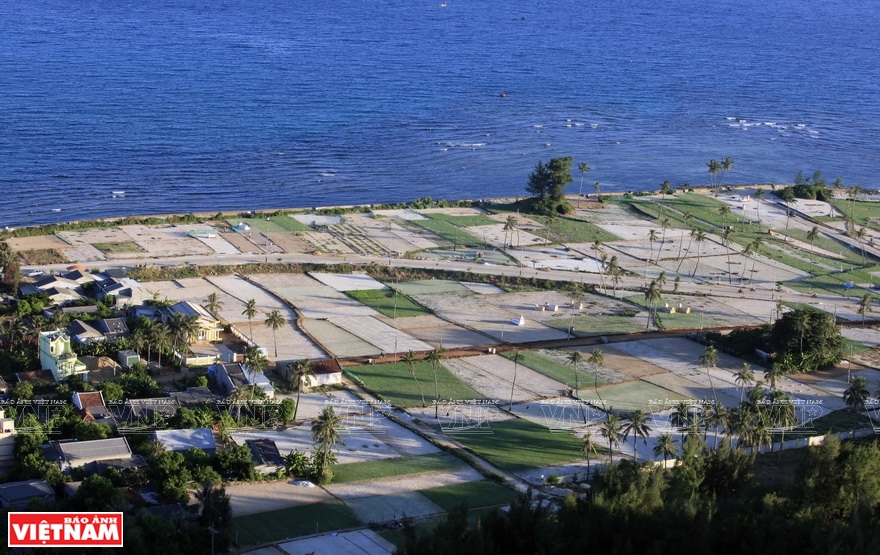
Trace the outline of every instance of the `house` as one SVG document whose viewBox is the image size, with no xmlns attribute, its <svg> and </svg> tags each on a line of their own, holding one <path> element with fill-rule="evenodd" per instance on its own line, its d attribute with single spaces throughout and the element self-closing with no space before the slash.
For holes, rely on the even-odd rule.
<svg viewBox="0 0 880 555">
<path fill-rule="evenodd" d="M 14 441 L 16 433 L 14 419 L 5 417 L 5 410 L 0 407 L 0 467 L 4 467 L 10 465 L 15 461 L 14 450 Z"/>
<path fill-rule="evenodd" d="M 67 326 L 67 330 L 71 337 L 80 345 L 89 345 L 89 344 L 105 340 L 104 334 L 93 326 L 81 320 L 76 319 Z"/>
<path fill-rule="evenodd" d="M 117 359 L 120 364 L 124 367 L 131 367 L 140 362 L 140 356 L 135 351 L 131 350 L 120 350 L 117 355 Z"/>
<path fill-rule="evenodd" d="M 118 339 L 129 336 L 129 330 L 125 322 L 122 318 L 109 318 L 107 319 L 101 319 L 96 322 L 95 328 L 102 333 L 105 339 L 113 343 L 115 343 Z"/>
<path fill-rule="evenodd" d="M 198 323 L 198 332 L 194 338 L 196 342 L 211 342 L 220 341 L 220 334 L 223 328 L 219 321 L 202 307 L 194 303 L 187 301 L 181 301 L 171 306 L 166 313 L 166 317 L 163 320 L 169 321 L 178 313 L 187 318 L 196 318 Z"/>
<path fill-rule="evenodd" d="M 34 500 L 45 503 L 53 503 L 55 500 L 55 491 L 46 481 L 42 480 L 33 479 L 23 481 L 0 484 L 0 507 L 16 511 L 21 511 L 27 509 L 29 504 Z"/>
<path fill-rule="evenodd" d="M 118 278 L 108 277 L 108 279 L 95 282 L 97 286 L 96 295 L 99 301 L 108 295 L 113 295 L 115 299 L 115 308 L 125 308 L 142 304 L 145 301 L 151 299 L 151 293 L 145 289 L 136 281 L 126 277 Z"/>
<path fill-rule="evenodd" d="M 214 365 L 208 367 L 209 376 L 213 377 L 218 387 L 224 395 L 230 395 L 237 387 L 249 387 L 253 386 L 259 388 L 266 394 L 269 399 L 274 399 L 275 395 L 274 387 L 272 386 L 270 381 L 262 372 L 252 375 L 245 365 L 237 363 L 223 363 Z"/>
<path fill-rule="evenodd" d="M 98 391 L 94 392 L 74 392 L 72 399 L 73 403 L 83 416 L 85 420 L 96 420 L 105 418 L 109 415 L 109 411 L 105 403 L 102 392 Z"/>
<path fill-rule="evenodd" d="M 111 358 L 104 356 L 83 356 L 79 359 L 86 367 L 88 374 L 89 381 L 96 383 L 102 383 L 106 381 L 111 380 L 121 373 L 121 367 Z"/>
<path fill-rule="evenodd" d="M 342 369 L 336 359 L 312 360 L 311 363 L 312 370 L 314 375 L 306 378 L 305 383 L 306 387 L 318 387 L 342 383 Z M 279 373 L 288 381 L 292 378 L 295 368 L 296 361 L 278 362 Z"/>
<path fill-rule="evenodd" d="M 169 394 L 177 401 L 179 407 L 192 408 L 196 407 L 202 403 L 214 403 L 218 398 L 206 387 L 189 387 L 184 392 L 174 391 Z"/>
<path fill-rule="evenodd" d="M 63 274 L 60 276 L 67 280 L 76 282 L 79 286 L 98 280 L 96 276 L 85 270 L 80 269 L 76 269 Z"/>
<path fill-rule="evenodd" d="M 108 467 L 125 468 L 135 468 L 144 464 L 141 456 L 134 456 L 125 437 L 86 441 L 50 441 L 48 446 L 44 447 L 44 454 L 48 460 L 57 462 L 61 471 L 68 471 L 74 468 L 84 467 L 88 471 L 99 471 Z"/>
<path fill-rule="evenodd" d="M 83 314 L 90 314 L 98 312 L 99 308 L 97 305 L 87 305 L 83 306 L 70 306 L 48 307 L 43 310 L 43 316 L 46 318 L 51 320 L 56 312 L 59 311 L 65 315 L 75 316 Z"/>
<path fill-rule="evenodd" d="M 162 420 L 171 418 L 175 416 L 179 407 L 177 400 L 172 397 L 159 397 L 153 398 L 128 399 L 115 410 L 119 413 L 115 415 L 118 421 L 134 423 L 140 421 L 152 421 L 158 419 Z"/>
<path fill-rule="evenodd" d="M 29 382 L 33 383 L 46 382 L 50 383 L 55 381 L 53 372 L 49 370 L 39 370 L 35 371 L 24 371 L 15 373 L 16 380 L 22 382 Z"/>
<path fill-rule="evenodd" d="M 49 297 L 53 304 L 58 305 L 77 301 L 83 298 L 80 294 L 73 290 L 59 287 L 54 287 L 43 290 L 43 293 Z"/>
<path fill-rule="evenodd" d="M 87 378 L 87 369 L 78 359 L 70 344 L 70 336 L 59 330 L 40 332 L 39 340 L 40 350 L 40 361 L 43 369 L 50 370 L 56 381 L 61 381 L 73 377 L 84 380 Z"/>
<path fill-rule="evenodd" d="M 244 441 L 250 450 L 257 470 L 261 472 L 268 473 L 275 472 L 284 466 L 284 460 L 273 440 L 266 438 L 248 439 Z"/>
<path fill-rule="evenodd" d="M 210 455 L 216 454 L 216 445 L 213 432 L 210 428 L 197 428 L 195 429 L 176 429 L 156 430 L 153 434 L 153 439 L 161 441 L 168 451 L 186 451 L 192 448 L 196 448 Z"/>
</svg>

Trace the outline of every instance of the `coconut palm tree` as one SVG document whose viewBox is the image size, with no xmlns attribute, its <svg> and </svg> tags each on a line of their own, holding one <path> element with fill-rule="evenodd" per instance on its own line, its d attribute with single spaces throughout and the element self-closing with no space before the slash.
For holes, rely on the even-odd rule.
<svg viewBox="0 0 880 555">
<path fill-rule="evenodd" d="M 663 286 L 664 287 L 665 287 L 667 280 L 666 275 L 666 271 L 664 270 L 659 274 L 655 281 L 656 281 L 658 288 L 658 290 L 662 293 Z"/>
<path fill-rule="evenodd" d="M 256 317 L 258 313 L 258 311 L 255 299 L 249 299 L 245 304 L 242 313 L 248 320 L 249 324 L 249 328 L 250 338 L 252 342 L 253 340 L 252 319 Z"/>
<path fill-rule="evenodd" d="M 854 237 L 858 240 L 862 255 L 863 260 L 863 264 L 867 263 L 864 247 L 864 243 L 863 242 L 867 235 L 867 231 L 865 227 L 861 227 L 854 233 Z"/>
<path fill-rule="evenodd" d="M 506 248 L 511 241 L 508 241 L 508 237 L 512 237 L 512 231 L 516 230 L 517 222 L 515 217 L 513 214 L 509 214 L 506 219 L 503 229 L 505 233 L 505 243 L 504 247 Z"/>
<path fill-rule="evenodd" d="M 276 331 L 281 328 L 287 323 L 286 320 L 276 308 L 268 314 L 267 318 L 264 322 L 265 325 L 271 329 L 273 333 L 274 353 L 275 358 L 278 358 Z"/>
<path fill-rule="evenodd" d="M 719 359 L 716 347 L 713 345 L 708 345 L 705 350 L 703 355 L 700 358 L 701 363 L 704 365 L 709 382 L 713 393 L 713 397 L 717 404 L 717 397 L 711 375 L 709 369 L 716 367 Z"/>
<path fill-rule="evenodd" d="M 720 189 L 722 178 L 733 169 L 734 163 L 733 159 L 729 156 L 724 158 L 721 162 L 721 176 L 718 184 Z"/>
<path fill-rule="evenodd" d="M 759 226 L 761 222 L 760 213 L 760 203 L 765 195 L 765 191 L 760 187 L 756 189 L 754 196 L 756 204 L 756 212 L 758 220 Z"/>
<path fill-rule="evenodd" d="M 207 296 L 204 307 L 210 314 L 216 317 L 219 311 L 223 307 L 223 303 L 219 300 L 219 296 L 216 292 L 212 292 Z"/>
<path fill-rule="evenodd" d="M 678 456 L 677 443 L 672 434 L 667 432 L 660 436 L 653 450 L 653 453 L 655 457 L 663 456 L 664 467 L 666 469 L 668 458 L 675 458 Z"/>
<path fill-rule="evenodd" d="M 697 244 L 698 248 L 698 255 L 696 264 L 691 277 L 694 277 L 697 271 L 701 258 L 701 245 L 706 239 L 705 233 L 701 230 L 695 230 L 694 236 L 694 240 Z"/>
<path fill-rule="evenodd" d="M 296 404 L 294 410 L 293 420 L 296 420 L 297 411 L 300 405 L 300 395 L 304 387 L 306 387 L 309 382 L 309 378 L 315 375 L 312 364 L 308 359 L 303 359 L 298 361 L 294 364 L 292 373 L 290 377 L 290 382 L 297 392 Z"/>
<path fill-rule="evenodd" d="M 734 378 L 735 384 L 741 387 L 741 404 L 743 400 L 745 387 L 755 382 L 755 376 L 750 364 L 744 361 L 742 368 L 733 374 Z"/>
<path fill-rule="evenodd" d="M 257 375 L 262 372 L 268 367 L 269 363 L 268 359 L 263 354 L 260 348 L 255 345 L 250 345 L 246 347 L 242 363 L 247 369 L 253 388 L 254 396 L 256 392 L 256 385 L 255 380 Z"/>
<path fill-rule="evenodd" d="M 512 351 L 510 358 L 514 363 L 514 372 L 511 389 L 510 403 L 509 404 L 508 411 L 512 411 L 512 404 L 517 374 L 518 366 L 519 362 L 523 359 L 523 355 L 519 349 L 516 349 Z"/>
<path fill-rule="evenodd" d="M 422 402 L 422 407 L 426 406 L 426 403 L 421 385 L 416 376 L 415 371 L 415 364 L 418 359 L 413 350 L 409 350 L 402 358 L 402 362 L 406 363 L 415 382 L 419 390 Z"/>
<path fill-rule="evenodd" d="M 158 324 L 151 329 L 151 344 L 155 346 L 158 354 L 158 362 L 159 366 L 162 366 L 161 361 L 162 351 L 170 346 L 171 342 L 171 335 L 168 327 L 160 323 L 156 323 Z"/>
<path fill-rule="evenodd" d="M 686 259 L 689 254 L 690 249 L 692 245 L 698 230 L 695 228 L 691 228 L 689 235 L 688 245 L 685 251 L 684 256 L 679 259 L 679 263 L 676 269 L 676 273 L 679 271 L 684 259 Z"/>
<path fill-rule="evenodd" d="M 730 245 L 731 245 L 732 238 L 734 231 L 730 228 L 725 228 L 721 235 L 721 241 L 726 250 L 728 271 L 727 270 L 729 284 L 732 284 L 732 274 L 730 257 L 731 253 Z"/>
<path fill-rule="evenodd" d="M 771 389 L 775 390 L 777 385 L 777 381 L 784 377 L 788 368 L 790 367 L 791 361 L 784 362 L 781 360 L 771 364 L 769 369 L 765 373 L 765 379 L 769 382 Z M 787 358 L 791 359 L 791 353 L 786 353 L 782 358 Z"/>
<path fill-rule="evenodd" d="M 600 270 L 599 272 L 600 276 L 600 280 L 603 292 L 603 294 L 607 295 L 607 289 L 605 279 L 605 273 L 609 260 L 608 255 L 603 252 L 600 256 Z"/>
<path fill-rule="evenodd" d="M 756 263 L 756 258 L 764 244 L 762 238 L 759 236 L 754 238 L 750 244 L 752 255 L 752 270 L 749 277 L 749 283 L 751 284 L 754 275 Z"/>
<path fill-rule="evenodd" d="M 866 313 L 872 312 L 871 304 L 873 299 L 871 294 L 866 292 L 860 300 L 858 305 L 857 312 L 862 318 L 862 328 L 865 328 L 865 323 Z"/>
<path fill-rule="evenodd" d="M 721 217 L 722 223 L 722 228 L 727 230 L 726 222 L 726 218 L 731 215 L 731 210 L 729 205 L 725 204 L 719 208 L 719 213 Z"/>
<path fill-rule="evenodd" d="M 658 237 L 655 229 L 650 229 L 648 234 L 649 246 L 649 254 L 648 263 L 650 263 L 653 257 L 653 245 L 655 241 L 657 241 Z"/>
<path fill-rule="evenodd" d="M 426 355 L 425 360 L 431 364 L 434 378 L 435 388 L 435 419 L 439 419 L 439 388 L 437 374 L 437 366 L 444 357 L 442 349 L 436 348 Z"/>
<path fill-rule="evenodd" d="M 581 181 L 579 190 L 578 201 L 578 209 L 580 205 L 580 200 L 583 195 L 583 184 L 585 175 L 590 169 L 589 165 L 585 162 L 581 162 L 578 164 L 578 168 L 581 174 Z"/>
<path fill-rule="evenodd" d="M 180 350 L 181 361 L 185 358 L 186 348 L 198 334 L 200 327 L 198 317 L 194 315 L 188 317 L 179 312 L 175 312 L 169 325 L 169 329 L 172 336 L 172 349 L 178 352 L 180 344 L 184 347 Z"/>
<path fill-rule="evenodd" d="M 693 217 L 691 213 L 687 211 L 683 211 L 682 215 L 685 225 L 687 225 Z M 679 240 L 679 249 L 678 254 L 676 258 L 680 260 L 682 257 L 682 252 L 683 242 L 681 238 Z"/>
<path fill-rule="evenodd" d="M 796 197 L 794 191 L 792 187 L 785 187 L 782 191 L 782 198 L 786 205 L 786 213 L 787 217 L 786 222 L 786 229 L 788 229 L 789 225 L 790 218 L 792 211 L 791 205 L 794 201 Z"/>
<path fill-rule="evenodd" d="M 843 400 L 850 409 L 857 414 L 865 411 L 865 405 L 869 395 L 867 388 L 867 380 L 861 376 L 856 376 L 851 379 L 849 386 L 843 393 Z"/>
<path fill-rule="evenodd" d="M 638 460 L 636 445 L 637 438 L 642 438 L 644 444 L 647 445 L 647 438 L 651 430 L 650 426 L 648 426 L 648 418 L 643 410 L 639 409 L 627 416 L 626 421 L 622 429 L 624 439 L 627 439 L 631 433 L 633 437 L 633 447 L 634 461 Z"/>
<path fill-rule="evenodd" d="M 619 284 L 622 279 L 622 271 L 618 263 L 617 256 L 612 256 L 608 264 L 607 270 L 611 279 L 613 287 L 613 296 L 616 300 L 617 296 L 617 289 Z"/>
<path fill-rule="evenodd" d="M 586 362 L 593 367 L 594 373 L 594 388 L 598 400 L 602 402 L 604 409 L 604 401 L 602 401 L 598 388 L 598 369 L 604 362 L 604 355 L 600 348 L 596 347 L 590 354 Z"/>
<path fill-rule="evenodd" d="M 707 164 L 712 188 L 717 196 L 718 193 L 717 186 L 716 176 L 722 171 L 722 167 L 720 162 L 712 158 Z"/>
<path fill-rule="evenodd" d="M 579 379 L 578 368 L 584 361 L 583 354 L 577 350 L 569 351 L 566 356 L 566 363 L 572 366 L 574 373 L 574 385 L 575 383 L 574 392 L 574 397 L 579 400 Z"/>
<path fill-rule="evenodd" d="M 592 478 L 591 467 L 591 457 L 598 454 L 596 446 L 591 433 L 586 433 L 583 438 L 583 441 L 581 449 L 582 454 L 587 458 L 587 474 L 588 480 Z"/>
<path fill-rule="evenodd" d="M 656 324 L 656 305 L 662 299 L 660 288 L 656 280 L 653 280 L 645 292 L 645 300 L 649 313 L 646 325 L 646 330 L 648 329 L 653 319 Z"/>
<path fill-rule="evenodd" d="M 681 401 L 673 408 L 669 418 L 670 425 L 680 432 L 682 445 L 684 441 L 684 432 L 688 429 L 692 416 L 691 406 L 687 402 Z"/>
<path fill-rule="evenodd" d="M 665 238 L 667 229 L 670 223 L 670 219 L 667 217 L 662 217 L 660 221 L 661 225 L 662 233 L 660 244 L 661 243 L 658 249 L 658 254 L 656 258 L 657 263 L 659 264 L 659 260 L 661 256 L 663 248 L 663 245 L 665 245 Z"/>
<path fill-rule="evenodd" d="M 316 457 L 317 463 L 315 470 L 316 475 L 321 478 L 325 477 L 332 462 L 331 455 L 331 449 L 338 449 L 337 443 L 345 444 L 341 435 L 342 423 L 340 418 L 334 411 L 333 406 L 327 406 L 314 421 L 311 428 L 312 432 L 312 437 L 316 452 L 320 453 L 320 457 Z"/>
<path fill-rule="evenodd" d="M 621 420 L 618 416 L 612 414 L 608 416 L 606 421 L 601 424 L 600 429 L 600 434 L 608 441 L 609 447 L 610 462 L 613 466 L 613 449 L 619 445 L 622 437 L 622 433 L 621 429 L 622 425 Z"/>
<path fill-rule="evenodd" d="M 809 263 L 810 265 L 809 272 L 812 276 L 813 254 L 813 247 L 814 241 L 819 237 L 819 231 L 817 226 L 813 226 L 811 230 L 808 232 L 807 237 L 810 243 L 810 251 Z"/>
</svg>

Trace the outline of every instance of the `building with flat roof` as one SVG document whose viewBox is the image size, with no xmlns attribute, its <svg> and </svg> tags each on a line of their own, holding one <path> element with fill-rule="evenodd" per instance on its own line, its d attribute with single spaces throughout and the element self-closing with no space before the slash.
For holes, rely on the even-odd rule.
<svg viewBox="0 0 880 555">
<path fill-rule="evenodd" d="M 40 361 L 43 369 L 50 370 L 56 381 L 60 381 L 74 377 L 84 380 L 88 378 L 86 366 L 77 359 L 76 353 L 72 350 L 70 336 L 64 332 L 59 330 L 40 332 L 39 340 L 40 350 Z"/>
<path fill-rule="evenodd" d="M 186 451 L 191 448 L 196 448 L 212 455 L 216 453 L 216 443 L 214 438 L 213 431 L 209 428 L 198 428 L 194 429 L 176 429 L 156 430 L 153 435 L 153 439 L 161 441 L 168 451 Z"/>
</svg>

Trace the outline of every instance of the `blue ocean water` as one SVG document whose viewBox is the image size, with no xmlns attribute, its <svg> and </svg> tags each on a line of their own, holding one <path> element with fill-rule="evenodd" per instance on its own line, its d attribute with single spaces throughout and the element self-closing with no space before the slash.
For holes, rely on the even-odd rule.
<svg viewBox="0 0 880 555">
<path fill-rule="evenodd" d="M 277 0 L 159 0 L 148 2 L 129 0 L 9 0 L 0 5 L 0 226 L 136 214 L 402 201 L 426 195 L 454 199 L 521 195 L 529 172 L 539 160 L 568 155 L 593 167 L 585 179 L 589 192 L 597 180 L 605 191 L 654 189 L 666 178 L 674 184 L 708 182 L 706 160 L 731 156 L 736 163 L 726 182 L 790 182 L 799 170 L 843 178 L 845 184 L 874 188 L 880 149 L 880 4 L 879 0 L 817 2 L 801 0 L 636 0 L 596 3 L 579 0 L 347 0 L 300 2 Z"/>
</svg>

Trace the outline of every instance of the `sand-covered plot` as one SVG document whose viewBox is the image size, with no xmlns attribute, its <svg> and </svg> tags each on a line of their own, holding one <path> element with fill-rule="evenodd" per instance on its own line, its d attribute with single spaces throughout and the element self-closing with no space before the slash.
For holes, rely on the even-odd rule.
<svg viewBox="0 0 880 555">
<path fill-rule="evenodd" d="M 454 469 L 413 474 L 340 484 L 330 484 L 324 487 L 335 496 L 345 501 L 357 498 L 401 494 L 414 491 L 482 480 L 483 476 L 474 468 L 467 466 L 461 466 Z"/>
<path fill-rule="evenodd" d="M 203 236 L 191 237 L 201 242 L 217 254 L 238 254 L 240 251 L 234 246 L 217 233 L 215 229 L 203 224 L 191 224 L 187 225 L 177 225 L 176 228 L 188 235 L 190 231 L 210 231 L 213 237 Z"/>
<path fill-rule="evenodd" d="M 369 529 L 364 529 L 319 536 L 290 541 L 278 544 L 278 546 L 282 551 L 276 554 L 302 555 L 310 554 L 317 555 L 390 555 L 396 551 L 396 546 Z M 246 555 L 276 555 L 274 552 L 263 554 L 262 552 L 250 551 Z"/>
<path fill-rule="evenodd" d="M 459 282 L 466 288 L 479 294 L 493 295 L 496 294 L 505 294 L 506 292 L 502 289 L 492 284 L 479 283 L 467 282 Z"/>
<path fill-rule="evenodd" d="M 379 315 L 378 319 L 430 345 L 444 349 L 452 349 L 472 346 L 491 345 L 497 344 L 497 341 L 478 331 L 453 324 L 435 316 L 434 315 L 394 319 Z"/>
<path fill-rule="evenodd" d="M 130 238 L 126 240 L 135 242 L 152 256 L 181 256 L 214 254 L 213 250 L 202 242 L 187 235 L 186 230 L 171 225 L 161 226 L 130 225 L 119 228 Z"/>
<path fill-rule="evenodd" d="M 626 381 L 652 375 L 668 373 L 666 370 L 646 360 L 640 359 L 620 351 L 609 345 L 605 345 L 600 348 L 603 356 L 603 367 L 613 371 L 620 376 L 613 376 L 616 378 L 608 381 Z M 589 356 L 589 352 L 584 353 L 585 358 Z M 593 369 L 591 367 L 587 372 L 592 373 Z M 606 377 L 600 370 L 600 376 Z"/>
<path fill-rule="evenodd" d="M 455 293 L 468 294 L 470 289 L 457 281 L 441 280 L 419 280 L 402 282 L 393 285 L 393 288 L 404 294 L 411 296 L 444 293 Z"/>
<path fill-rule="evenodd" d="M 288 360 L 324 358 L 325 353 L 297 328 L 297 314 L 278 299 L 261 288 L 237 276 L 209 277 L 210 282 L 230 296 L 244 303 L 251 299 L 255 300 L 259 313 L 253 320 L 253 326 L 249 325 L 246 317 L 241 314 L 244 304 L 239 305 L 231 302 L 222 309 L 220 315 L 244 333 L 254 335 L 251 339 L 259 345 L 268 348 L 270 359 Z M 274 332 L 264 324 L 267 314 L 276 309 L 286 319 L 286 324 Z M 240 311 L 237 306 L 243 307 Z M 277 344 L 277 356 L 275 349 Z"/>
<path fill-rule="evenodd" d="M 444 514 L 444 510 L 421 494 L 415 491 L 395 494 L 381 494 L 370 496 L 363 496 L 355 498 L 347 498 L 343 501 L 362 522 L 381 522 L 397 520 L 407 517 L 417 517 L 436 514 Z"/>
<path fill-rule="evenodd" d="M 389 219 L 379 219 L 363 214 L 353 214 L 346 217 L 350 223 L 359 227 L 376 242 L 383 246 L 387 252 L 402 254 L 414 250 L 423 250 L 437 248 L 437 243 L 418 234 L 404 228 Z"/>
<path fill-rule="evenodd" d="M 63 251 L 70 248 L 71 245 L 60 238 L 63 232 L 58 232 L 59 236 L 51 235 L 42 235 L 30 237 L 10 237 L 5 240 L 14 251 L 39 250 L 53 249 Z"/>
<path fill-rule="evenodd" d="M 576 429 L 601 423 L 607 420 L 607 413 L 596 406 L 602 404 L 589 391 L 582 391 L 579 399 L 564 397 L 545 399 L 534 402 L 517 403 L 513 405 L 512 412 L 518 416 L 529 420 L 554 432 Z"/>
<path fill-rule="evenodd" d="M 309 253 L 313 251 L 312 246 L 295 233 L 289 232 L 268 232 L 264 234 L 269 240 L 280 248 L 283 252 L 290 253 Z"/>
<path fill-rule="evenodd" d="M 499 355 L 482 355 L 475 357 L 470 357 L 448 360 L 443 363 L 454 375 L 488 398 L 493 399 L 509 399 L 514 377 L 514 362 Z M 514 401 L 523 401 L 561 395 L 565 387 L 555 380 L 520 364 L 516 368 L 516 383 L 513 395 Z"/>
<path fill-rule="evenodd" d="M 397 210 L 374 210 L 372 214 L 389 218 L 397 218 L 408 221 L 425 220 L 430 219 L 415 210 L 409 209 L 399 209 Z"/>
<path fill-rule="evenodd" d="M 350 412 L 359 410 L 365 413 L 373 409 L 347 389 L 335 389 L 317 393 L 310 393 L 306 392 L 300 394 L 300 404 L 297 410 L 297 421 L 315 419 L 327 406 L 333 405 L 335 410 L 342 406 L 347 407 L 345 410 Z M 277 395 L 279 402 L 281 398 L 288 397 L 296 401 L 296 394 L 290 394 L 288 395 Z"/>
<path fill-rule="evenodd" d="M 377 347 L 380 351 L 385 353 L 432 350 L 431 346 L 408 335 L 372 317 L 346 316 L 339 316 L 328 319 L 331 323 L 348 332 Z"/>
<path fill-rule="evenodd" d="M 288 216 L 303 224 L 312 227 L 320 226 L 339 225 L 345 223 L 345 220 L 342 216 L 336 215 L 300 214 Z"/>
<path fill-rule="evenodd" d="M 286 300 L 295 306 L 305 318 L 319 319 L 338 315 L 357 316 L 355 315 L 370 316 L 377 315 L 378 312 L 349 297 L 343 293 L 307 275 L 297 274 L 262 274 L 251 276 L 251 279 L 274 294 Z"/>
<path fill-rule="evenodd" d="M 467 232 L 471 234 L 475 237 L 482 238 L 484 242 L 499 248 L 519 249 L 525 247 L 546 242 L 544 238 L 535 235 L 521 229 L 516 229 L 512 231 L 504 231 L 505 224 L 500 224 L 471 226 L 467 227 Z"/>
<path fill-rule="evenodd" d="M 331 500 L 332 496 L 322 488 L 316 486 L 306 487 L 294 485 L 292 480 L 284 482 L 258 483 L 237 483 L 227 484 L 226 491 L 230 498 L 230 503 L 233 514 L 237 517 L 291 507 L 311 504 Z"/>
<path fill-rule="evenodd" d="M 445 319 L 482 332 L 501 341 L 514 342 L 522 342 L 546 339 L 562 339 L 567 337 L 566 333 L 543 325 L 531 318 L 535 310 L 533 304 L 531 312 L 527 313 L 525 309 L 514 311 L 499 307 L 498 304 L 511 304 L 515 306 L 525 306 L 522 299 L 509 303 L 499 300 L 509 295 L 474 295 L 473 293 L 463 296 L 459 293 L 443 293 L 439 294 L 410 295 L 418 302 L 440 315 Z M 512 324 L 513 320 L 517 319 L 522 315 L 526 318 L 523 326 Z"/>
<path fill-rule="evenodd" d="M 368 290 L 387 289 L 388 287 L 380 282 L 365 274 L 332 274 L 317 272 L 313 272 L 308 275 L 338 291 Z"/>
<path fill-rule="evenodd" d="M 325 319 L 305 319 L 302 323 L 303 328 L 320 344 L 334 356 L 341 357 L 370 356 L 377 355 L 381 352 L 376 346 L 345 330 Z"/>
</svg>

